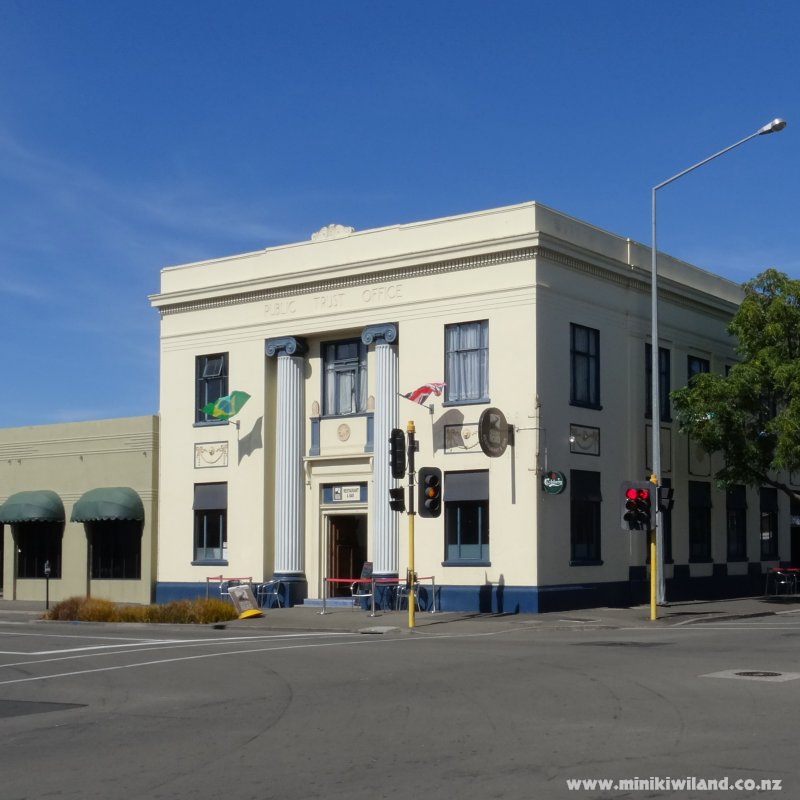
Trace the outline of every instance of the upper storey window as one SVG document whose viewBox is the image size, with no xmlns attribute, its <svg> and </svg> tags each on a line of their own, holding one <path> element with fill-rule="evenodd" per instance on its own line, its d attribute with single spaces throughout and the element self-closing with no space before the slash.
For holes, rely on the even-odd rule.
<svg viewBox="0 0 800 800">
<path fill-rule="evenodd" d="M 324 391 L 323 414 L 333 416 L 364 413 L 367 405 L 367 348 L 359 339 L 342 341 L 322 344 L 324 368 Z"/>
<path fill-rule="evenodd" d="M 571 324 L 570 328 L 571 342 L 570 352 L 571 358 L 571 380 L 570 403 L 574 405 L 600 409 L 600 393 L 599 384 L 600 376 L 599 331 L 582 325 Z"/>
<path fill-rule="evenodd" d="M 213 417 L 204 413 L 201 409 L 209 403 L 213 403 L 218 399 L 228 394 L 228 353 L 223 353 L 204 355 L 196 357 L 196 381 L 195 422 L 202 422 L 215 421 Z"/>
<path fill-rule="evenodd" d="M 445 326 L 445 401 L 451 403 L 476 403 L 489 401 L 488 382 L 488 320 L 454 324 Z"/>
</svg>

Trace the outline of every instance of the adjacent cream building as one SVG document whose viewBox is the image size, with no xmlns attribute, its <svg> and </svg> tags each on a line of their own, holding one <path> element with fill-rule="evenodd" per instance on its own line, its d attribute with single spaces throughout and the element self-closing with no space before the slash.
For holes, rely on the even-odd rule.
<svg viewBox="0 0 800 800">
<path fill-rule="evenodd" d="M 48 591 L 51 602 L 74 596 L 93 596 L 121 602 L 150 603 L 154 592 L 156 572 L 158 416 L 0 429 L 0 589 L 5 599 L 44 600 Z"/>
<path fill-rule="evenodd" d="M 644 535 L 621 530 L 620 483 L 649 476 L 648 359 L 650 320 L 649 249 L 532 202 L 478 213 L 357 232 L 340 225 L 327 226 L 304 242 L 162 270 L 160 292 L 150 299 L 161 315 L 161 449 L 159 469 L 158 601 L 204 593 L 209 576 L 282 578 L 288 603 L 330 595 L 371 561 L 376 576 L 403 581 L 408 562 L 408 517 L 389 508 L 389 489 L 403 484 L 389 474 L 390 430 L 414 423 L 417 441 L 416 466 L 440 468 L 444 485 L 442 516 L 416 519 L 415 565 L 428 603 L 434 582 L 439 609 L 526 611 L 637 601 L 644 595 L 646 571 Z M 663 473 L 675 491 L 675 506 L 667 518 L 667 598 L 747 593 L 762 588 L 762 571 L 791 556 L 790 508 L 769 490 L 718 491 L 713 484 L 711 459 L 679 434 L 665 395 L 698 371 L 723 371 L 736 357 L 725 328 L 743 295 L 738 285 L 663 255 L 659 258 Z M 513 428 L 512 443 L 500 457 L 488 458 L 478 444 L 477 427 L 482 411 L 498 407 Z M 252 397 L 230 424 L 215 421 L 199 411 L 207 402 L 238 389 Z M 444 394 L 419 405 L 400 396 L 430 382 L 445 382 Z"/>
</svg>

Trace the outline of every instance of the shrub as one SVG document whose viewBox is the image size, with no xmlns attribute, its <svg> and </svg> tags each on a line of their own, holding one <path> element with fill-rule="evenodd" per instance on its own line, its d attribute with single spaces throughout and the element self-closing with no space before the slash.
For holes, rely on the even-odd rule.
<svg viewBox="0 0 800 800">
<path fill-rule="evenodd" d="M 198 598 L 191 600 L 174 601 L 166 604 L 155 604 L 147 606 L 118 605 L 102 598 L 72 597 L 59 602 L 44 615 L 44 619 L 59 620 L 160 623 L 179 624 L 206 624 L 236 619 L 237 614 L 233 606 L 217 598 Z"/>
</svg>

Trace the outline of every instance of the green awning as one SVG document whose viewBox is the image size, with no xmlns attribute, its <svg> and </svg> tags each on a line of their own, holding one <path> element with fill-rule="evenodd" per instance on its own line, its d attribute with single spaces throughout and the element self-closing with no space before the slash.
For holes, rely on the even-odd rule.
<svg viewBox="0 0 800 800">
<path fill-rule="evenodd" d="M 74 522 L 85 522 L 119 520 L 127 520 L 144 521 L 144 507 L 141 499 L 135 490 L 125 487 L 114 487 L 93 489 L 83 494 L 79 500 L 74 505 L 70 519 Z"/>
<path fill-rule="evenodd" d="M 60 497 L 52 490 L 38 490 L 36 491 L 25 491 L 13 494 L 0 506 L 0 523 L 6 523 L 10 524 L 28 522 L 63 522 L 65 518 L 64 507 Z"/>
</svg>

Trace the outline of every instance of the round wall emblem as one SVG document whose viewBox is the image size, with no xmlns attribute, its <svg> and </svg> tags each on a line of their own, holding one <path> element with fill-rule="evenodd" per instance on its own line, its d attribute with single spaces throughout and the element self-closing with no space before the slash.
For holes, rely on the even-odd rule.
<svg viewBox="0 0 800 800">
<path fill-rule="evenodd" d="M 484 410 L 481 414 L 478 425 L 478 437 L 480 446 L 485 455 L 489 457 L 499 457 L 503 455 L 509 443 L 509 426 L 503 412 L 496 408 L 491 407 Z"/>
<path fill-rule="evenodd" d="M 559 494 L 563 492 L 566 486 L 566 478 L 563 473 L 556 471 L 547 471 L 542 478 L 542 487 L 545 492 L 552 494 Z"/>
<path fill-rule="evenodd" d="M 337 430 L 337 434 L 340 441 L 345 442 L 349 439 L 351 434 L 351 430 L 348 424 L 343 423 L 339 425 Z"/>
</svg>

